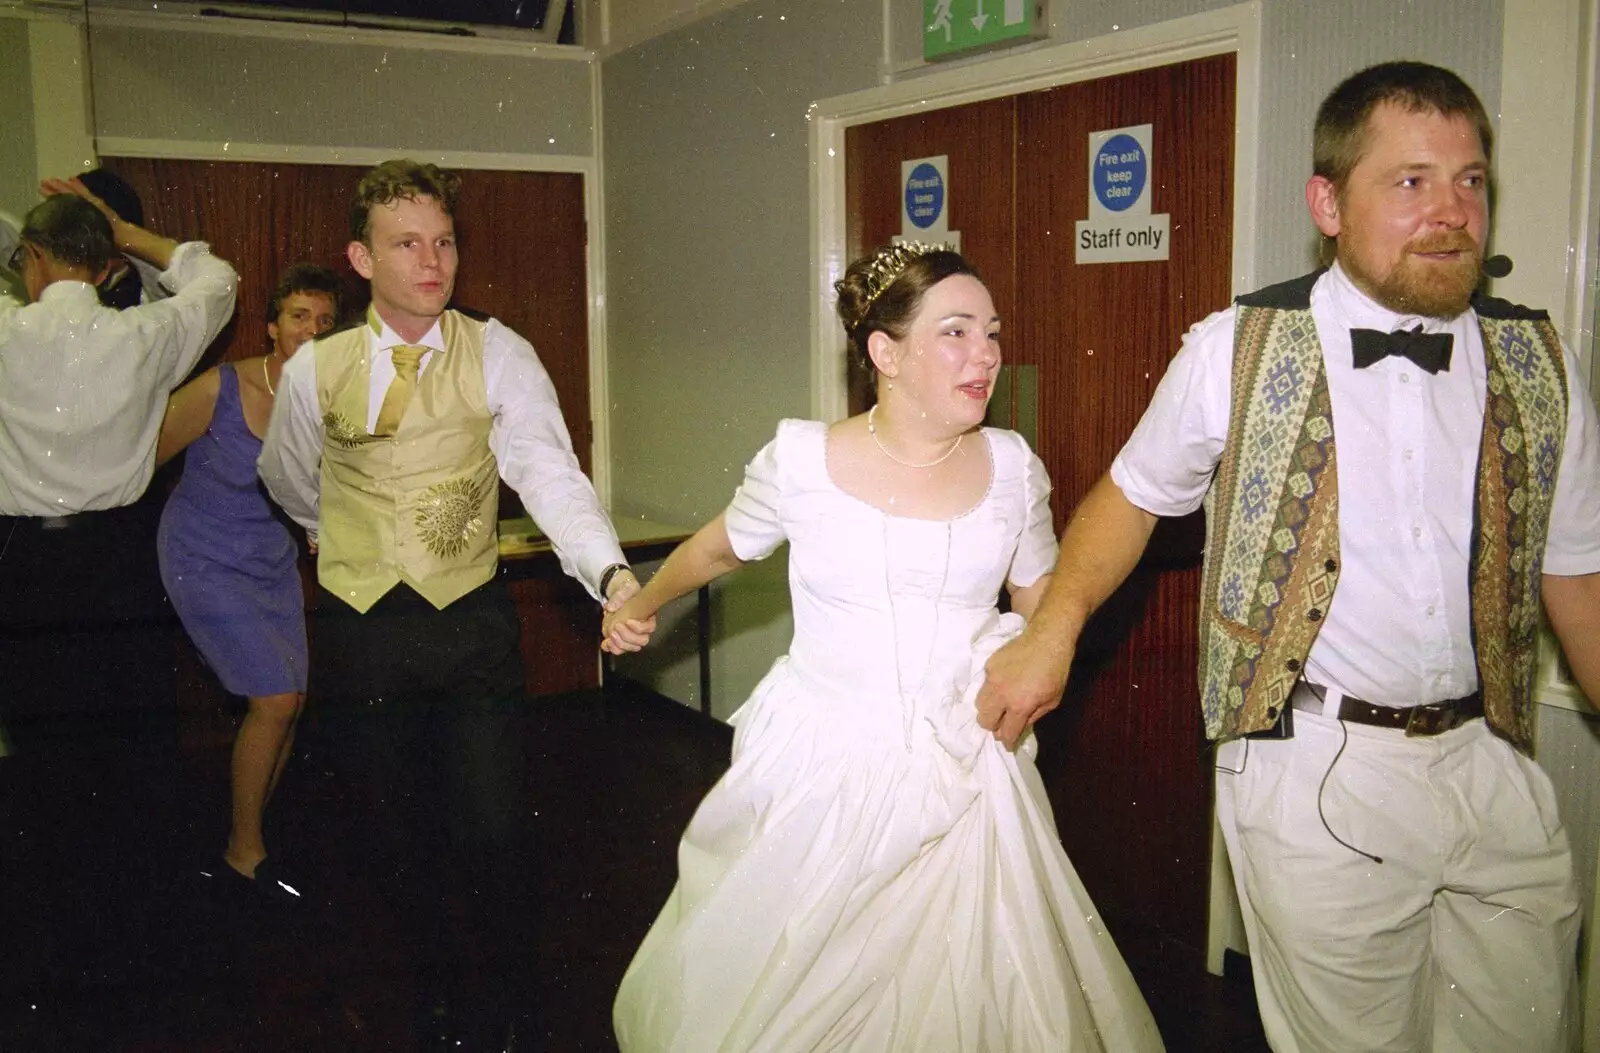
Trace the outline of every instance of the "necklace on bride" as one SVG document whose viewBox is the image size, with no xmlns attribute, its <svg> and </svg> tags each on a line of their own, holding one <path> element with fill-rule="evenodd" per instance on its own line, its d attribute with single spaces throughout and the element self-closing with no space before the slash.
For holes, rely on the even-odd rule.
<svg viewBox="0 0 1600 1053">
<path fill-rule="evenodd" d="M 932 468 L 949 459 L 960 447 L 964 434 L 958 435 L 948 450 L 934 460 L 921 463 L 909 461 L 897 455 L 888 448 L 877 434 L 875 426 L 876 403 L 869 410 L 867 416 L 867 428 L 874 442 L 883 454 L 897 463 L 910 468 L 917 469 Z"/>
</svg>

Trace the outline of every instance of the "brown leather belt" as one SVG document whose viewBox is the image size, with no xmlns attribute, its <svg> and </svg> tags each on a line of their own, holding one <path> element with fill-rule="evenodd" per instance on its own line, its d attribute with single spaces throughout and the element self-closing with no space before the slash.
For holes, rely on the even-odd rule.
<svg viewBox="0 0 1600 1053">
<path fill-rule="evenodd" d="M 1404 707 L 1379 706 L 1347 695 L 1342 700 L 1336 717 L 1344 721 L 1404 731 L 1409 736 L 1432 736 L 1448 731 L 1484 714 L 1481 692 L 1475 691 L 1469 695 L 1429 704 Z M 1302 681 L 1295 685 L 1289 704 L 1295 709 L 1322 715 L 1326 690 L 1323 686 Z"/>
</svg>

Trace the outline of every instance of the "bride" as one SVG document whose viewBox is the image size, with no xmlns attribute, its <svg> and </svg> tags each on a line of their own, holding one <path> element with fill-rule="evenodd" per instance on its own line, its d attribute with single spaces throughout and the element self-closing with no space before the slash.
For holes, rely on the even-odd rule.
<svg viewBox="0 0 1600 1053">
<path fill-rule="evenodd" d="M 1084 1050 L 1132 1053 L 1163 1048 L 1149 1011 L 1060 845 L 1028 737 L 1014 755 L 977 725 L 973 703 L 987 656 L 1018 632 L 1041 598 L 1056 556 L 1046 471 L 1017 433 L 980 427 L 1001 361 L 999 323 L 990 295 L 960 255 L 939 247 L 911 244 L 888 247 L 854 263 L 836 285 L 839 314 L 853 350 L 874 370 L 880 399 L 866 414 L 834 424 L 788 420 L 752 462 L 729 508 L 677 549 L 643 591 L 605 619 L 603 648 L 615 654 L 640 649 L 665 603 L 788 542 L 795 639 L 738 713 L 731 768 L 701 804 L 679 846 L 679 882 L 631 963 L 614 1006 L 614 1027 L 623 1053 L 1063 1053 Z M 1010 591 L 1010 614 L 995 608 L 1002 583 Z"/>
</svg>

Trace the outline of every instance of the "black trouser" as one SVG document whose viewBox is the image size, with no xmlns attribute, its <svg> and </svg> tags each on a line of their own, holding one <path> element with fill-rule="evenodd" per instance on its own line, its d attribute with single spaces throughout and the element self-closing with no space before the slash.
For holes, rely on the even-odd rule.
<svg viewBox="0 0 1600 1053">
<path fill-rule="evenodd" d="M 477 1010 L 502 1015 L 531 997 L 536 905 L 522 720 L 523 680 L 517 616 L 505 583 L 495 579 L 440 611 L 403 583 L 362 615 L 319 586 L 312 635 L 310 698 L 336 759 L 360 805 L 370 810 L 376 868 L 384 875 L 399 925 L 413 934 L 425 996 L 489 1002 Z"/>
<path fill-rule="evenodd" d="M 0 517 L 0 721 L 15 752 L 24 753 L 157 730 L 159 743 L 169 746 L 176 715 L 175 674 L 176 623 L 159 576 L 155 544 L 163 497 L 150 493 L 132 506 L 53 519 L 16 516 Z"/>
</svg>

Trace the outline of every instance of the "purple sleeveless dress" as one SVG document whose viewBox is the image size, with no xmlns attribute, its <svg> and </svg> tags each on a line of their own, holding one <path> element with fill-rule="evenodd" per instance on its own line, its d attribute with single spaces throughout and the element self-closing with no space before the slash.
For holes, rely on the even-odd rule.
<svg viewBox="0 0 1600 1053">
<path fill-rule="evenodd" d="M 249 697 L 305 691 L 307 679 L 307 644 L 302 587 L 296 564 L 298 551 L 286 527 L 275 515 L 257 476 L 257 461 L 262 445 L 244 422 L 237 377 L 232 363 L 220 365 L 220 388 L 208 431 L 188 448 L 183 475 L 165 507 L 160 524 L 157 548 L 162 579 L 173 605 L 194 644 L 228 692 Z"/>
</svg>

